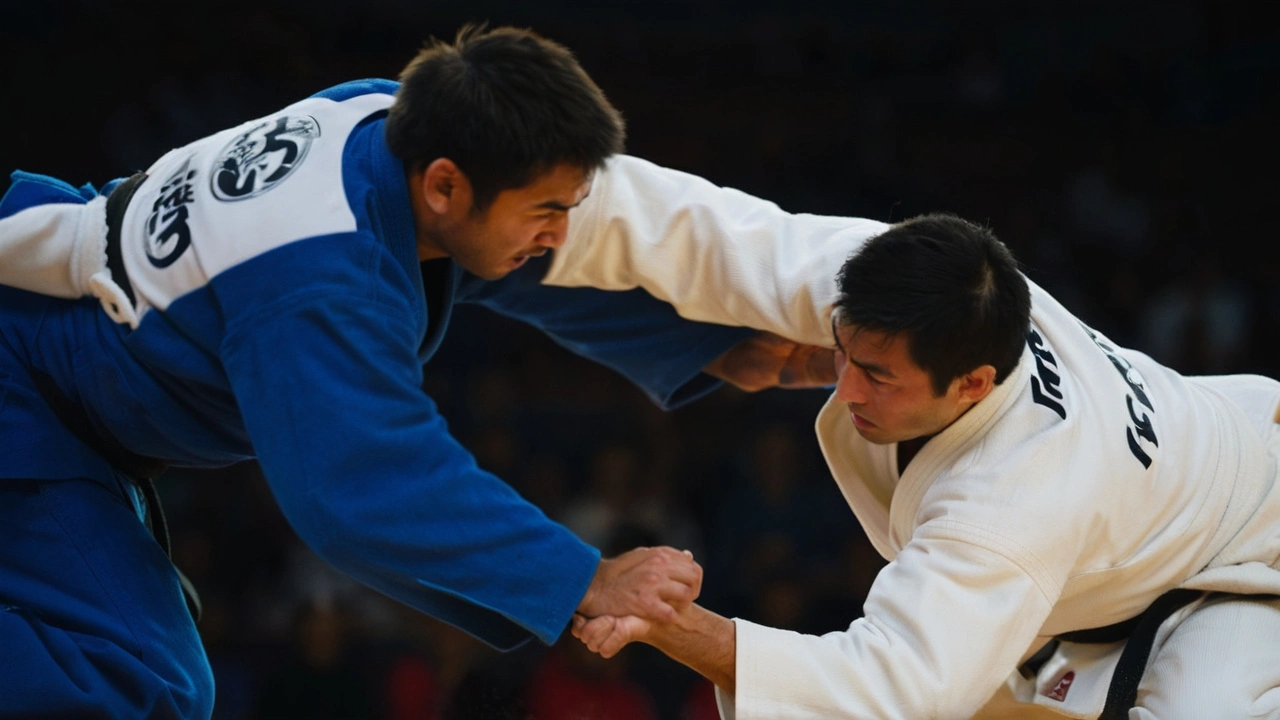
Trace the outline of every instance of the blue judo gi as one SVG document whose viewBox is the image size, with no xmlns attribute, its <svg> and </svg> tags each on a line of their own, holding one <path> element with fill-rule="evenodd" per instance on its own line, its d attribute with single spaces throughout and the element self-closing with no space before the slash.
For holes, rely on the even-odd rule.
<svg viewBox="0 0 1280 720">
<path fill-rule="evenodd" d="M 337 86 L 282 110 L 172 151 L 151 166 L 122 221 L 121 244 L 142 319 L 134 330 L 112 321 L 93 299 L 67 300 L 0 286 L 0 717 L 209 717 L 214 699 L 211 673 L 172 565 L 141 522 L 144 505 L 134 484 L 58 420 L 35 385 L 33 373 L 45 373 L 99 434 L 140 455 L 192 467 L 218 466 L 256 457 L 286 518 L 306 543 L 338 568 L 376 589 L 504 649 L 559 637 L 593 576 L 600 555 L 483 469 L 453 437 L 422 387 L 422 369 L 440 344 L 455 302 L 477 303 L 539 327 L 568 348 L 622 372 L 666 408 L 691 400 L 717 386 L 700 368 L 749 334 L 748 330 L 685 322 L 668 306 L 643 293 L 546 287 L 535 263 L 496 282 L 482 282 L 448 261 L 419 262 L 405 174 L 383 140 L 384 117 L 397 85 L 375 79 Z M 0 206 L 0 219 L 49 203 L 85 204 L 97 190 L 17 172 Z"/>
</svg>

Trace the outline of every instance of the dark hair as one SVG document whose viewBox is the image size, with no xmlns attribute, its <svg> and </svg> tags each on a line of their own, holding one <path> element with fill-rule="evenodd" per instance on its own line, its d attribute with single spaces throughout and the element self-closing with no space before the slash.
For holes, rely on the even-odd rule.
<svg viewBox="0 0 1280 720">
<path fill-rule="evenodd" d="M 502 190 L 525 186 L 556 165 L 567 164 L 589 170 L 600 168 L 608 157 L 623 150 L 624 121 L 566 48 L 528 30 L 504 27 L 486 31 L 483 25 L 466 25 L 451 44 L 432 38 L 401 73 L 400 85 L 386 122 L 386 138 L 390 151 L 412 169 L 420 170 L 439 158 L 449 158 L 470 178 L 476 211 L 485 209 Z"/>
<path fill-rule="evenodd" d="M 846 261 L 839 274 L 835 318 L 838 323 L 895 336 L 905 335 L 911 359 L 929 374 L 936 395 L 943 395 L 954 379 L 987 363 L 995 367 L 997 385 L 1011 373 L 1020 359 L 1030 324 L 1030 292 L 1012 254 L 990 229 L 946 213 L 922 215 L 897 224 L 867 242 Z"/>
</svg>

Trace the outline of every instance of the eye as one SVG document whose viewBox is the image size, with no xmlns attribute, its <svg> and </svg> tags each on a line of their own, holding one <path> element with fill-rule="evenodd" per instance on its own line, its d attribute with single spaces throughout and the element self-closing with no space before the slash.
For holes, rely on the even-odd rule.
<svg viewBox="0 0 1280 720">
<path fill-rule="evenodd" d="M 886 382 L 879 379 L 875 376 L 869 372 L 864 370 L 864 374 L 865 374 L 870 383 L 876 386 L 882 386 L 886 384 Z"/>
</svg>

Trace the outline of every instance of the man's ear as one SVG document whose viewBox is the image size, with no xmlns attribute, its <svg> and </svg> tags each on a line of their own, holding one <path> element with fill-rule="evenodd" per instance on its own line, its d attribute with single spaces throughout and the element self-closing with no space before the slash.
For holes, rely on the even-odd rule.
<svg viewBox="0 0 1280 720">
<path fill-rule="evenodd" d="M 983 399 L 994 389 L 996 372 L 995 368 L 988 364 L 979 367 L 959 377 L 956 381 L 959 385 L 959 400 L 972 404 L 976 403 Z"/>
<path fill-rule="evenodd" d="M 421 192 L 426 205 L 437 215 L 449 215 L 451 209 L 456 212 L 461 202 L 464 210 L 469 208 L 471 195 L 469 181 L 465 174 L 453 161 L 447 158 L 437 158 L 421 171 Z"/>
</svg>

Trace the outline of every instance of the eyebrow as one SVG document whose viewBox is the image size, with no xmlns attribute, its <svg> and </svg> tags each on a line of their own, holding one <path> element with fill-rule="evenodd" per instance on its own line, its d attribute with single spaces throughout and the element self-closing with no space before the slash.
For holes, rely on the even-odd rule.
<svg viewBox="0 0 1280 720">
<path fill-rule="evenodd" d="M 589 190 L 578 202 L 572 205 L 567 205 L 556 200 L 550 200 L 542 202 L 535 206 L 536 208 L 557 211 L 562 211 L 566 212 L 571 209 L 578 206 L 591 194 Z"/>
<path fill-rule="evenodd" d="M 861 368 L 870 374 L 874 375 L 881 376 L 887 379 L 896 379 L 896 375 L 887 369 L 879 365 L 860 362 L 850 357 L 849 362 Z"/>
</svg>

